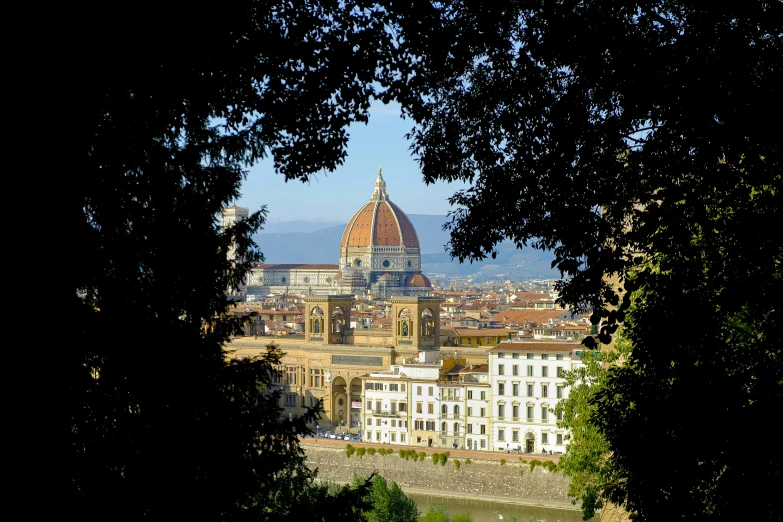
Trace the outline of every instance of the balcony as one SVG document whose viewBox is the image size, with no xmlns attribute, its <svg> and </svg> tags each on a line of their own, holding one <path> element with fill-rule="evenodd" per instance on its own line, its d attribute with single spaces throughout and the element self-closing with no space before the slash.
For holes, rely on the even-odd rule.
<svg viewBox="0 0 783 522">
<path fill-rule="evenodd" d="M 376 416 L 383 417 L 393 417 L 395 418 L 400 417 L 401 412 L 397 411 L 385 410 L 379 410 L 370 410 L 366 413 Z"/>
<path fill-rule="evenodd" d="M 447 420 L 451 419 L 454 420 L 458 420 L 462 418 L 462 414 L 445 414 L 441 413 L 439 417 L 441 419 Z"/>
</svg>

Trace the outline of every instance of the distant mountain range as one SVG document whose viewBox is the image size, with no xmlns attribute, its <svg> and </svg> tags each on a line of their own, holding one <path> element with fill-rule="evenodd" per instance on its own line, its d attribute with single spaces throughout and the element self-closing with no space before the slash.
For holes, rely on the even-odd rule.
<svg viewBox="0 0 783 522">
<path fill-rule="evenodd" d="M 461 264 L 456 260 L 452 261 L 445 249 L 450 234 L 442 228 L 448 217 L 440 215 L 407 214 L 418 233 L 422 255 L 422 270 L 427 276 L 464 277 L 473 277 L 479 280 L 502 278 L 506 279 L 559 278 L 559 272 L 551 269 L 552 254 L 529 248 L 518 250 L 509 241 L 499 245 L 497 258 L 478 262 Z M 294 221 L 268 224 L 254 239 L 264 254 L 267 263 L 325 263 L 334 264 L 338 263 L 340 242 L 346 225 L 326 222 Z"/>
</svg>

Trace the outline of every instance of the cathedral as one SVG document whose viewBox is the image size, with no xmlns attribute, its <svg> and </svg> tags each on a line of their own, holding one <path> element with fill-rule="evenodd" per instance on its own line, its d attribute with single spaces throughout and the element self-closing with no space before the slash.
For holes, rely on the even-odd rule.
<svg viewBox="0 0 783 522">
<path fill-rule="evenodd" d="M 386 184 L 380 169 L 370 200 L 359 208 L 349 221 L 342 236 L 338 264 L 260 264 L 250 270 L 243 292 L 251 299 L 260 299 L 270 294 L 279 293 L 314 296 L 335 294 L 352 295 L 357 297 L 384 298 L 392 296 L 427 296 L 432 289 L 429 279 L 421 273 L 421 257 L 418 236 L 410 220 L 402 210 L 390 200 L 386 190 Z M 231 207 L 223 211 L 224 226 L 248 215 L 246 208 Z"/>
</svg>

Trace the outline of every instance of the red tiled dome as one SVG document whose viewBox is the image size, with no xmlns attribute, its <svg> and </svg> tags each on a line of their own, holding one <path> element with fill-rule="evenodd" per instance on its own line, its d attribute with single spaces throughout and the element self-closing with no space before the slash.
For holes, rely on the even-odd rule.
<svg viewBox="0 0 783 522">
<path fill-rule="evenodd" d="M 406 279 L 404 286 L 407 287 L 427 288 L 431 287 L 431 283 L 429 279 L 424 275 L 419 273 L 408 276 Z"/>
<path fill-rule="evenodd" d="M 341 240 L 341 247 L 394 246 L 401 246 L 409 248 L 419 248 L 418 237 L 410 220 L 400 208 L 388 200 L 383 179 L 381 175 L 376 182 L 376 190 L 371 200 L 359 209 L 349 221 Z"/>
</svg>

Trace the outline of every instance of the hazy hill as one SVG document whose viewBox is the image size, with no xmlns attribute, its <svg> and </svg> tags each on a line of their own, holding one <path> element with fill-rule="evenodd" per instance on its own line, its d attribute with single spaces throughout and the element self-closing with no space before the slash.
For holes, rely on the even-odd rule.
<svg viewBox="0 0 783 522">
<path fill-rule="evenodd" d="M 423 272 L 428 275 L 498 277 L 517 279 L 557 277 L 558 273 L 550 268 L 553 255 L 528 248 L 518 251 L 510 242 L 499 245 L 497 258 L 474 264 L 454 262 L 444 248 L 449 239 L 449 233 L 441 229 L 447 216 L 408 214 L 418 234 L 422 253 Z M 267 263 L 327 263 L 334 264 L 338 262 L 340 243 L 345 228 L 344 224 L 323 228 L 323 224 L 301 221 L 269 225 L 270 231 L 265 230 L 254 237 L 265 256 Z"/>
</svg>

